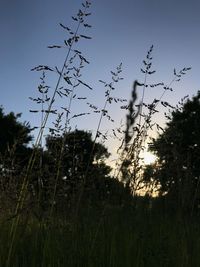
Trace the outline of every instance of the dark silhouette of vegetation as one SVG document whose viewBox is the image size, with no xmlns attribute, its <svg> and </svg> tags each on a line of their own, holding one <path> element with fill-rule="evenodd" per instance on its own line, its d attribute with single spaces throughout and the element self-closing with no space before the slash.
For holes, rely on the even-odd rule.
<svg viewBox="0 0 200 267">
<path fill-rule="evenodd" d="M 63 63 L 59 68 L 40 64 L 31 70 L 41 72 L 37 98 L 29 97 L 37 107 L 29 111 L 39 115 L 40 124 L 35 127 L 38 131 L 34 144 L 30 148 L 31 130 L 29 123 L 19 123 L 20 114 L 10 113 L 6 116 L 0 107 L 0 240 L 0 266 L 10 267 L 17 266 L 49 266 L 96 266 L 200 266 L 199 250 L 200 240 L 196 238 L 200 233 L 198 216 L 188 216 L 188 212 L 183 213 L 178 211 L 189 211 L 189 213 L 199 215 L 196 209 L 199 197 L 200 164 L 200 92 L 191 100 L 181 102 L 170 114 L 165 116 L 169 119 L 165 130 L 153 118 L 158 111 L 158 104 L 168 108 L 174 108 L 163 100 L 166 93 L 173 91 L 172 84 L 179 81 L 191 68 L 184 68 L 179 71 L 174 70 L 172 81 L 168 85 L 162 82 L 152 83 L 149 77 L 156 72 L 153 67 L 153 44 L 149 49 L 142 65 L 141 71 L 144 76 L 143 82 L 134 82 L 130 101 L 114 96 L 114 90 L 122 79 L 122 63 L 112 72 L 109 82 L 98 80 L 104 88 L 105 99 L 101 107 L 95 103 L 91 103 L 88 96 L 78 89 L 83 88 L 92 93 L 93 89 L 82 76 L 82 69 L 90 63 L 79 47 L 79 41 L 92 39 L 86 32 L 91 26 L 87 21 L 90 16 L 90 1 L 84 1 L 76 15 L 72 16 L 73 24 L 69 27 L 60 22 L 60 26 L 65 32 L 65 39 L 61 45 L 49 45 L 49 49 L 63 49 L 65 56 Z M 112 124 L 111 134 L 101 129 L 103 120 L 114 123 L 108 106 L 114 103 L 123 105 L 119 108 L 127 111 L 126 122 L 120 123 L 120 127 L 115 129 Z M 158 138 L 153 140 L 151 149 L 158 157 L 157 163 L 145 167 L 142 163 L 142 156 L 149 138 L 149 132 L 156 128 L 163 131 Z M 97 126 L 93 133 L 82 130 L 73 130 L 73 120 L 86 117 L 97 114 Z M 118 150 L 119 157 L 116 161 L 116 169 L 112 169 L 108 163 L 110 154 L 104 144 L 110 135 L 120 142 Z M 146 103 L 146 88 L 151 89 L 157 87 L 162 88 L 161 93 L 150 103 Z M 53 86 L 46 85 L 46 77 L 49 73 L 57 74 L 57 83 Z M 88 110 L 78 113 L 73 108 L 74 101 L 85 103 Z M 137 87 L 142 88 L 142 97 L 138 100 Z M 159 191 L 160 195 L 153 197 L 155 190 Z M 51 122 L 50 116 L 55 117 Z"/>
<path fill-rule="evenodd" d="M 7 158 L 12 156 L 12 161 L 14 164 L 14 158 L 18 164 L 19 162 L 22 166 L 26 160 L 26 158 L 25 154 L 26 154 L 28 150 L 27 146 L 32 139 L 31 133 L 31 129 L 29 123 L 24 122 L 24 123 L 19 122 L 19 118 L 21 117 L 21 114 L 13 114 L 15 113 L 11 112 L 8 114 L 4 114 L 3 109 L 4 108 L 0 107 L 0 129 L 1 127 L 0 136 L 0 164 L 4 165 L 3 159 Z"/>
<path fill-rule="evenodd" d="M 10 154 L 8 153 L 9 149 L 4 146 L 4 150 L 1 155 L 3 160 L 1 163 L 1 195 L 4 199 L 1 199 L 2 209 L 6 212 L 13 209 L 14 204 L 17 200 L 22 184 L 22 177 L 31 154 L 35 149 L 35 160 L 34 165 L 30 174 L 27 196 L 24 207 L 19 213 L 26 214 L 30 214 L 40 220 L 46 217 L 53 201 L 54 210 L 58 216 L 64 216 L 73 210 L 80 192 L 83 187 L 83 194 L 81 206 L 86 206 L 97 207 L 101 210 L 109 203 L 115 206 L 120 206 L 127 202 L 131 203 L 132 199 L 130 189 L 124 187 L 123 183 L 111 177 L 111 167 L 106 164 L 106 160 L 111 155 L 103 144 L 92 141 L 92 134 L 81 130 L 77 130 L 66 133 L 61 136 L 55 135 L 49 135 L 46 139 L 46 149 L 40 148 L 27 148 L 26 144 L 33 139 L 30 135 L 31 130 L 29 124 L 21 123 L 16 120 L 20 115 L 15 115 L 12 112 L 5 116 L 2 111 L 2 125 L 0 134 L 6 137 L 1 139 L 2 144 L 7 141 L 8 147 L 15 144 L 15 150 Z M 57 166 L 61 163 L 57 182 Z M 63 147 L 62 158 L 60 156 L 60 152 Z M 15 163 L 15 165 L 8 165 L 9 162 Z M 56 191 L 53 196 L 55 185 L 56 181 Z"/>
<path fill-rule="evenodd" d="M 108 198 L 116 199 L 116 203 L 120 203 L 122 197 L 121 194 L 126 195 L 130 198 L 130 192 L 125 189 L 122 183 L 115 179 L 111 179 L 110 175 L 111 167 L 106 165 L 105 161 L 110 155 L 105 147 L 102 144 L 92 141 L 92 133 L 79 130 L 75 130 L 75 131 L 67 133 L 63 136 L 48 136 L 46 140 L 46 151 L 41 151 L 42 161 L 42 169 L 39 168 L 40 161 L 38 159 L 38 169 L 36 168 L 32 177 L 32 183 L 37 201 L 38 197 L 40 193 L 40 203 L 45 210 L 48 210 L 51 200 L 54 201 L 54 205 L 57 211 L 61 209 L 64 214 L 75 206 L 72 203 L 78 196 L 81 187 L 84 187 L 84 194 L 83 201 L 89 201 L 98 205 L 103 203 Z M 56 189 L 55 198 L 52 199 L 52 194 L 55 183 L 57 168 L 60 161 L 61 163 L 58 180 L 56 182 Z M 60 156 L 61 147 L 63 147 L 62 158 Z M 37 178 L 41 176 L 41 180 Z"/>
<path fill-rule="evenodd" d="M 12 112 L 5 114 L 2 107 L 0 109 L 0 189 L 1 193 L 0 198 L 1 204 L 1 208 L 3 211 L 13 209 L 13 205 L 16 201 L 19 191 L 21 184 L 21 175 L 27 164 L 32 150 L 28 145 L 32 139 L 31 133 L 31 129 L 29 123 L 21 123 L 19 120 L 22 114 L 15 114 Z"/>
<path fill-rule="evenodd" d="M 200 91 L 190 100 L 184 98 L 172 111 L 169 115 L 165 115 L 169 118 L 165 128 L 158 138 L 153 140 L 151 147 L 151 150 L 157 155 L 158 159 L 156 163 L 152 166 L 148 166 L 145 174 L 147 179 L 155 179 L 160 186 L 160 193 L 167 193 L 168 197 L 172 198 L 176 202 L 176 207 L 187 208 L 191 213 L 194 208 L 196 200 L 199 199 L 200 189 L 200 125 Z"/>
</svg>

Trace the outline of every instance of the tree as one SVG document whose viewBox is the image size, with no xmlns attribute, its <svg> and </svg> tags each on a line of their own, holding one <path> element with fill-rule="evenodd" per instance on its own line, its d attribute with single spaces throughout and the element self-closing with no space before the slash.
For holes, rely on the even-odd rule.
<svg viewBox="0 0 200 267">
<path fill-rule="evenodd" d="M 158 156 L 158 162 L 154 165 L 152 170 L 149 166 L 145 174 L 145 178 L 148 179 L 152 178 L 158 181 L 161 187 L 161 192 L 167 192 L 168 196 L 172 196 L 176 202 L 180 204 L 181 207 L 193 208 L 195 201 L 199 196 L 200 190 L 200 90 L 196 96 L 178 106 L 172 111 L 163 133 L 159 135 L 157 139 L 152 142 L 151 150 Z"/>
<path fill-rule="evenodd" d="M 46 143 L 47 151 L 49 155 L 54 162 L 51 166 L 55 165 L 57 169 L 59 162 L 57 161 L 62 160 L 62 176 L 66 176 L 68 180 L 69 179 L 81 178 L 85 172 L 89 172 L 93 171 L 97 172 L 101 171 L 102 175 L 107 175 L 111 169 L 105 164 L 105 160 L 110 155 L 107 150 L 102 144 L 98 143 L 94 143 L 92 140 L 92 134 L 88 132 L 77 130 L 75 131 L 68 133 L 63 136 L 59 137 L 50 136 L 46 139 Z M 101 170 L 99 170 L 99 166 L 101 166 Z"/>
<path fill-rule="evenodd" d="M 27 161 L 30 150 L 27 146 L 30 141 L 32 140 L 32 136 L 30 135 L 31 131 L 30 125 L 26 122 L 22 123 L 17 120 L 21 117 L 21 114 L 15 114 L 11 112 L 6 115 L 3 111 L 3 107 L 0 107 L 0 165 L 5 168 L 13 168 L 14 165 L 20 165 L 20 167 L 24 165 Z"/>
<path fill-rule="evenodd" d="M 50 210 L 53 204 L 55 213 L 59 216 L 65 215 L 75 211 L 78 200 L 81 194 L 81 211 L 85 212 L 85 207 L 95 209 L 95 211 L 104 209 L 106 204 L 119 206 L 131 203 L 132 199 L 130 188 L 125 188 L 123 183 L 111 177 L 110 173 L 111 167 L 106 164 L 106 160 L 110 155 L 105 146 L 92 140 L 92 133 L 80 130 L 76 130 L 58 137 L 52 135 L 47 137 L 46 142 L 46 150 L 40 150 L 38 156 L 42 155 L 42 169 L 41 167 L 39 157 L 36 160 L 34 168 L 31 174 L 29 192 L 32 192 L 30 198 L 34 204 L 33 213 L 39 220 Z M 53 194 L 56 186 L 56 194 Z"/>
<path fill-rule="evenodd" d="M 56 203 L 60 203 L 64 207 L 63 203 L 65 200 L 68 206 L 70 201 L 79 191 L 80 187 L 84 186 L 84 190 L 89 196 L 92 191 L 100 190 L 100 183 L 103 183 L 103 179 L 108 178 L 111 170 L 110 166 L 106 165 L 105 161 L 110 155 L 105 147 L 99 143 L 94 143 L 91 133 L 79 130 L 75 130 L 75 131 L 67 133 L 59 137 L 51 135 L 46 138 L 46 149 L 43 153 L 42 178 L 44 186 L 43 189 L 43 199 L 45 198 L 48 203 L 51 198 L 56 184 Z M 36 187 L 38 174 L 35 171 L 35 189 Z"/>
<path fill-rule="evenodd" d="M 11 210 L 15 207 L 18 195 L 20 191 L 21 186 L 23 177 L 22 173 L 27 165 L 32 149 L 28 145 L 32 139 L 30 126 L 27 122 L 21 123 L 19 120 L 21 114 L 15 114 L 12 112 L 5 114 L 2 107 L 0 107 L 0 201 L 2 210 L 6 212 Z"/>
</svg>

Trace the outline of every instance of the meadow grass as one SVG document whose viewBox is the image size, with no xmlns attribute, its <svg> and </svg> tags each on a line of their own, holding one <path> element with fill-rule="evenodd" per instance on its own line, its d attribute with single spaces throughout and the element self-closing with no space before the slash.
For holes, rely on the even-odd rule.
<svg viewBox="0 0 200 267">
<path fill-rule="evenodd" d="M 32 110 L 32 112 L 41 112 L 41 123 L 32 154 L 25 172 L 21 175 L 23 179 L 21 187 L 18 193 L 18 199 L 9 210 L 9 216 L 5 212 L 0 221 L 0 266 L 11 267 L 26 267 L 39 266 L 44 267 L 75 266 L 98 267 L 117 266 L 131 267 L 135 266 L 142 267 L 178 266 L 183 267 L 200 266 L 200 231 L 198 215 L 192 218 L 186 217 L 180 212 L 169 213 L 169 207 L 150 197 L 144 198 L 137 196 L 137 192 L 145 187 L 140 163 L 140 154 L 148 137 L 148 130 L 155 125 L 151 121 L 158 105 L 166 92 L 172 90 L 171 86 L 181 74 L 182 69 L 178 74 L 174 72 L 174 77 L 169 85 L 164 85 L 164 83 L 148 84 L 148 76 L 156 72 L 152 69 L 152 45 L 144 61 L 144 67 L 141 71 L 144 75 L 144 83 L 134 82 L 130 103 L 124 107 L 128 110 L 125 129 L 121 129 L 122 137 L 119 152 L 120 156 L 115 178 L 120 180 L 132 190 L 131 200 L 124 204 L 115 202 L 111 203 L 106 200 L 92 203 L 84 199 L 85 193 L 85 185 L 88 181 L 89 165 L 92 158 L 97 140 L 101 136 L 105 137 L 101 132 L 101 123 L 104 118 L 112 120 L 108 112 L 108 106 L 113 102 L 125 102 L 124 99 L 115 98 L 112 94 L 116 84 L 121 80 L 122 65 L 120 64 L 115 71 L 111 71 L 111 82 L 100 81 L 105 88 L 105 101 L 100 110 L 95 105 L 89 104 L 90 108 L 100 114 L 93 144 L 83 177 L 83 180 L 69 213 L 67 207 L 65 212 L 57 214 L 54 207 L 59 179 L 61 175 L 62 159 L 66 140 L 63 138 L 60 150 L 56 159 L 55 173 L 51 174 L 54 178 L 54 183 L 51 189 L 47 215 L 39 219 L 34 214 L 33 210 L 26 206 L 30 188 L 31 175 L 34 174 L 38 153 L 42 149 L 44 133 L 50 114 L 57 114 L 57 118 L 54 122 L 54 128 L 50 128 L 51 136 L 56 137 L 70 133 L 70 122 L 71 103 L 76 97 L 75 90 L 79 85 L 84 86 L 91 90 L 90 86 L 81 80 L 81 70 L 88 62 L 81 52 L 74 49 L 73 45 L 77 43 L 81 38 L 90 39 L 90 37 L 79 33 L 80 27 L 90 28 L 90 25 L 85 22 L 85 18 L 91 14 L 86 10 L 91 6 L 87 0 L 83 5 L 84 11 L 79 11 L 74 19 L 77 23 L 76 31 L 71 31 L 67 26 L 60 24 L 63 29 L 70 33 L 72 37 L 64 42 L 68 50 L 61 71 L 56 66 L 55 70 L 45 65 L 40 65 L 33 70 L 42 71 L 41 83 L 38 88 L 40 96 L 32 100 L 41 106 L 38 110 Z M 163 86 L 163 92 L 149 104 L 145 103 L 145 91 L 147 87 L 156 87 Z M 57 73 L 58 79 L 51 98 L 49 96 L 49 87 L 45 85 L 46 71 Z M 65 96 L 69 100 L 68 106 L 60 107 L 63 112 L 54 110 L 53 106 L 57 96 L 61 97 Z M 137 86 L 143 86 L 141 103 L 136 107 Z M 64 79 L 70 89 L 63 91 L 62 83 Z M 86 113 L 74 114 L 71 118 L 88 115 Z M 43 161 L 39 160 L 39 168 L 43 168 Z M 68 73 L 73 69 L 73 80 Z M 61 46 L 51 46 L 48 48 L 61 48 Z M 38 202 L 42 200 L 39 192 Z M 79 59 L 77 68 L 75 59 Z M 14 217 L 10 216 L 10 209 Z M 42 179 L 42 173 L 38 180 Z M 115 194 L 111 190 L 110 195 Z"/>
<path fill-rule="evenodd" d="M 147 205 L 143 203 L 139 209 L 135 209 L 131 207 L 118 208 L 110 207 L 105 210 L 103 214 L 98 214 L 97 210 L 86 210 L 84 216 L 80 216 L 78 222 L 75 226 L 70 222 L 66 220 L 52 219 L 49 227 L 44 223 L 40 224 L 36 221 L 30 220 L 25 229 L 23 223 L 19 225 L 13 249 L 11 261 L 9 266 L 17 267 L 36 266 L 101 266 L 145 266 L 149 267 L 160 266 L 199 266 L 200 262 L 199 252 L 200 246 L 200 235 L 199 220 L 186 220 L 182 216 L 177 214 L 173 216 L 157 210 L 151 211 Z M 6 261 L 6 253 L 9 246 L 9 223 L 1 225 L 0 265 L 5 267 Z"/>
</svg>

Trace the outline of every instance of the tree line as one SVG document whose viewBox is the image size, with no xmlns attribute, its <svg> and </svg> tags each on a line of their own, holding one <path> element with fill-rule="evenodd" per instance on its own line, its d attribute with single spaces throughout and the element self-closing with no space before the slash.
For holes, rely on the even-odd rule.
<svg viewBox="0 0 200 267">
<path fill-rule="evenodd" d="M 123 183 L 111 176 L 111 167 L 106 164 L 106 160 L 110 155 L 106 147 L 102 144 L 93 141 L 91 133 L 81 130 L 72 131 L 59 136 L 53 135 L 46 136 L 46 144 L 45 148 L 40 147 L 36 148 L 32 147 L 29 143 L 33 140 L 32 131 L 29 123 L 23 123 L 19 121 L 21 114 L 15 114 L 12 112 L 5 114 L 2 107 L 0 109 L 0 177 L 1 197 L 2 203 L 12 201 L 17 199 L 22 182 L 22 177 L 34 149 L 37 150 L 36 156 L 33 168 L 30 175 L 29 190 L 29 204 L 32 203 L 43 211 L 48 210 L 51 205 L 55 205 L 55 210 L 63 210 L 70 209 L 77 200 L 77 197 L 83 189 L 84 195 L 83 202 L 86 201 L 92 205 L 98 205 L 107 201 L 120 204 L 132 201 L 131 188 L 125 187 Z M 200 91 L 191 99 L 183 99 L 167 116 L 167 121 L 166 126 L 156 139 L 153 139 L 151 144 L 150 149 L 157 157 L 157 161 L 153 164 L 146 166 L 144 171 L 143 178 L 145 184 L 147 185 L 153 181 L 159 191 L 159 197 L 163 199 L 167 199 L 173 209 L 179 208 L 192 214 L 198 206 L 200 197 Z M 52 196 L 54 190 L 57 192 Z"/>
</svg>

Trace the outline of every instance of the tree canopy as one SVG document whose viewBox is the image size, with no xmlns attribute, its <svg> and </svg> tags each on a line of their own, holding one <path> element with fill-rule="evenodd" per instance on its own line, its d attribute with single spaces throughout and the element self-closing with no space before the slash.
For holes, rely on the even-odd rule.
<svg viewBox="0 0 200 267">
<path fill-rule="evenodd" d="M 77 130 L 65 133 L 60 136 L 50 135 L 46 138 L 46 144 L 45 148 L 28 146 L 32 139 L 31 130 L 29 123 L 19 121 L 21 114 L 15 114 L 12 112 L 4 115 L 3 108 L 0 108 L 0 177 L 1 175 L 0 187 L 2 194 L 4 193 L 6 203 L 9 198 L 12 203 L 13 193 L 17 196 L 21 187 L 30 156 L 34 152 L 34 163 L 31 168 L 28 179 L 29 179 L 28 191 L 27 206 L 31 205 L 36 214 L 41 211 L 47 210 L 54 201 L 56 210 L 65 212 L 73 207 L 81 188 L 84 188 L 84 193 L 83 200 L 92 203 L 91 205 L 100 205 L 107 200 L 114 203 L 121 203 L 122 199 L 129 201 L 131 200 L 131 195 L 129 190 L 124 188 L 123 184 L 116 180 L 111 178 L 110 173 L 111 167 L 105 163 L 110 154 L 107 149 L 103 144 L 93 141 L 92 137 L 92 133 L 81 130 Z"/>
<path fill-rule="evenodd" d="M 194 197 L 197 198 L 200 191 L 200 150 L 200 90 L 196 96 L 178 106 L 173 110 L 168 118 L 169 119 L 164 130 L 153 143 L 150 149 L 157 155 L 158 159 L 157 163 L 152 168 L 148 168 L 146 172 L 152 178 L 157 180 L 161 186 L 161 191 L 166 192 L 171 195 L 184 206 L 189 203 L 193 202 Z"/>
<path fill-rule="evenodd" d="M 21 116 L 21 114 L 15 114 L 11 112 L 5 115 L 2 107 L 0 107 L 0 163 L 5 165 L 9 158 L 13 163 L 14 159 L 19 165 L 19 163 L 23 164 L 24 159 L 26 159 L 25 155 L 28 151 L 27 145 L 32 140 L 30 124 L 25 122 L 23 123 L 20 122 L 19 119 Z"/>
<path fill-rule="evenodd" d="M 103 186 L 104 179 L 109 177 L 109 173 L 112 169 L 104 162 L 110 155 L 107 150 L 103 145 L 92 140 L 92 133 L 80 130 L 76 130 L 59 136 L 55 136 L 51 135 L 46 138 L 46 149 L 42 151 L 43 155 L 42 170 L 36 169 L 33 175 L 34 188 L 38 189 L 38 177 L 41 176 L 43 186 L 42 190 L 44 199 L 48 202 L 52 197 L 52 193 L 54 190 L 56 183 L 56 191 L 55 200 L 57 204 L 60 203 L 63 207 L 63 202 L 70 203 L 71 199 L 79 192 L 80 187 L 84 187 L 86 191 L 90 192 L 88 196 L 92 194 L 92 191 L 97 192 L 96 187 Z"/>
<path fill-rule="evenodd" d="M 92 139 L 92 133 L 79 130 L 75 130 L 75 131 L 67 133 L 60 137 L 56 137 L 52 136 L 47 137 L 46 142 L 47 151 L 52 160 L 55 161 L 62 160 L 62 175 L 67 177 L 69 179 L 76 177 L 82 177 L 85 172 L 91 172 L 92 170 L 99 171 L 97 166 L 101 165 L 101 171 L 103 171 L 102 175 L 105 175 L 109 173 L 110 169 L 105 163 L 105 159 L 107 159 L 110 155 L 107 150 L 103 145 L 99 143 L 95 143 Z M 53 165 L 58 166 L 58 163 Z"/>
</svg>

